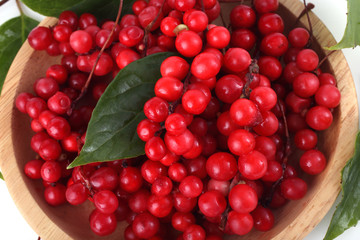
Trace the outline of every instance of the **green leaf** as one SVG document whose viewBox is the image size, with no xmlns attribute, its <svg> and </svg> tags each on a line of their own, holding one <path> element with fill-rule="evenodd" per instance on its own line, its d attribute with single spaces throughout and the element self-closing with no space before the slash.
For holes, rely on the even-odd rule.
<svg viewBox="0 0 360 240">
<path fill-rule="evenodd" d="M 145 118 L 143 111 L 143 106 L 147 100 L 154 96 L 154 86 L 157 80 L 161 77 L 160 70 L 160 66 L 163 60 L 170 56 L 176 55 L 173 53 L 158 53 L 141 59 L 130 64 L 120 71 L 116 77 L 107 88 L 97 104 L 93 112 L 86 135 L 86 141 L 79 155 L 68 167 L 69 168 L 96 162 L 101 162 L 134 157 L 143 155 L 145 143 L 138 138 L 136 130 L 137 125 L 141 120 Z"/>
<path fill-rule="evenodd" d="M 332 50 L 338 50 L 346 48 L 353 48 L 360 44 L 360 5 L 359 0 L 348 0 L 347 6 L 348 10 L 347 17 L 347 23 L 345 31 L 342 40 L 337 44 L 325 49 Z"/>
<path fill-rule="evenodd" d="M 325 237 L 324 240 L 331 240 L 342 234 L 345 230 L 353 226 L 355 226 L 360 218 L 360 156 L 360 131 L 357 136 L 355 147 L 355 153 L 353 157 L 347 163 L 342 172 L 342 199 L 337 208 L 333 216 Z"/>
<path fill-rule="evenodd" d="M 26 40 L 27 36 L 32 29 L 37 26 L 38 22 L 28 17 L 21 15 L 21 16 L 11 19 L 0 26 L 0 93 L 2 88 L 6 75 L 11 64 L 23 42 Z"/>
<path fill-rule="evenodd" d="M 58 17 L 60 13 L 66 10 L 70 10 L 75 12 L 80 16 L 81 14 L 86 12 L 91 13 L 101 20 L 105 19 L 109 19 L 114 20 L 117 14 L 120 1 L 118 0 L 105 0 L 101 1 L 97 0 L 21 0 L 24 4 L 33 10 L 39 13 L 47 16 L 51 16 Z M 136 0 L 123 0 L 123 5 L 122 14 L 132 13 L 131 7 L 132 3 Z"/>
<path fill-rule="evenodd" d="M 4 180 L 4 178 L 1 172 L 0 173 L 0 179 Z"/>
</svg>

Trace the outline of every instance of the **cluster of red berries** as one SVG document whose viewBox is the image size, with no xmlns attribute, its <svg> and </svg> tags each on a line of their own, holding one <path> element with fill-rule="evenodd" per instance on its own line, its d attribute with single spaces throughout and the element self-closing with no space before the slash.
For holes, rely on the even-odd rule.
<svg viewBox="0 0 360 240">
<path fill-rule="evenodd" d="M 63 55 L 61 65 L 53 65 L 47 70 L 45 78 L 38 79 L 34 84 L 35 95 L 22 92 L 16 99 L 16 108 L 32 117 L 31 128 L 36 133 L 31 140 L 31 147 L 38 155 L 37 159 L 29 161 L 25 166 L 25 174 L 31 178 L 43 180 L 45 187 L 45 201 L 54 206 L 68 202 L 73 205 L 83 204 L 88 198 L 96 206 L 89 218 L 91 230 L 102 237 L 115 231 L 118 220 L 130 223 L 124 232 L 125 239 L 154 239 L 219 240 L 226 234 L 245 235 L 253 229 L 266 232 L 274 226 L 273 209 L 283 206 L 289 200 L 299 200 L 307 193 L 307 184 L 298 174 L 299 169 L 312 176 L 320 173 L 326 168 L 326 157 L 317 147 L 317 132 L 328 128 L 332 122 L 332 109 L 339 105 L 340 95 L 334 76 L 320 71 L 318 54 L 310 49 L 311 35 L 305 28 L 296 28 L 284 35 L 284 20 L 275 12 L 278 7 L 278 0 L 253 0 L 253 6 L 239 5 L 231 10 L 229 28 L 210 23 L 220 15 L 220 3 L 216 0 L 136 0 L 132 6 L 134 14 L 124 15 L 119 24 L 109 20 L 98 27 L 96 18 L 87 12 L 78 18 L 74 12 L 66 11 L 60 15 L 58 24 L 54 28 L 37 27 L 29 35 L 29 43 L 35 50 L 46 50 L 49 55 Z M 71 162 L 81 149 L 92 110 L 108 84 L 106 77 L 114 75 L 128 64 L 144 56 L 162 51 L 176 51 L 186 58 L 172 56 L 163 61 L 160 70 L 162 76 L 155 84 L 155 96 L 144 104 L 145 119 L 138 124 L 137 131 L 139 138 L 145 141 L 145 156 L 104 163 L 95 163 L 66 170 L 66 166 Z M 88 76 L 95 64 L 92 99 L 85 99 L 85 105 L 76 109 L 73 103 L 86 88 Z M 300 159 L 291 159 L 294 145 L 301 151 Z M 177 231 L 168 231 L 170 225 Z M 99 57 L 101 47 L 105 49 Z"/>
</svg>

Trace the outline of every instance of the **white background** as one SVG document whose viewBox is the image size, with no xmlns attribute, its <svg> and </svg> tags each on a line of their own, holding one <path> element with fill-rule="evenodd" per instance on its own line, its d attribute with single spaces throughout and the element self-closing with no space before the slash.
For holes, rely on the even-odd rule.
<svg viewBox="0 0 360 240">
<path fill-rule="evenodd" d="M 18 211 L 11 198 L 3 181 L 0 181 L 0 239 L 13 240 L 36 240 L 38 236 L 27 224 Z M 308 0 L 308 2 L 314 3 L 316 7 L 313 11 L 317 14 L 320 19 L 324 22 L 338 42 L 341 38 L 346 24 L 346 13 L 347 11 L 346 0 Z M 359 47 L 355 49 L 347 49 L 343 51 L 346 57 L 352 72 L 358 94 L 360 96 L 360 66 L 360 52 Z M 316 240 L 323 239 L 330 221 L 336 205 L 340 200 L 339 196 L 337 201 L 323 220 L 304 240 Z M 11 0 L 0 8 L 0 25 L 9 19 L 18 15 L 19 14 L 14 0 Z M 357 227 L 353 227 L 336 239 L 338 240 L 360 240 L 360 225 Z M 29 15 L 40 21 L 42 16 L 35 14 L 26 8 L 24 7 L 24 12 Z M 1 159 L 2 162 L 7 159 Z"/>
</svg>

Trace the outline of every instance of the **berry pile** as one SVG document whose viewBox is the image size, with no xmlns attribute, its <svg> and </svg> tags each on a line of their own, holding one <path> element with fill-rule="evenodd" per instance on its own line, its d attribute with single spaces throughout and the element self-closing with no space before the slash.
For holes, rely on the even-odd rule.
<svg viewBox="0 0 360 240">
<path fill-rule="evenodd" d="M 285 205 L 287 201 L 301 199 L 307 192 L 307 183 L 300 177 L 305 174 L 318 175 L 326 168 L 326 157 L 317 147 L 317 132 L 329 128 L 333 119 L 332 111 L 340 103 L 340 92 L 332 75 L 319 70 L 319 56 L 311 48 L 311 34 L 303 27 L 294 28 L 285 37 L 283 18 L 274 12 L 278 9 L 278 0 L 253 0 L 253 6 L 239 5 L 231 10 L 229 28 L 210 24 L 221 14 L 218 0 L 136 0 L 132 6 L 133 14 L 124 15 L 119 24 L 108 20 L 99 27 L 95 16 L 86 12 L 78 18 L 74 12 L 66 11 L 60 15 L 58 24 L 54 28 L 37 27 L 28 35 L 29 44 L 36 50 L 45 50 L 50 55 L 63 55 L 61 64 L 50 66 L 45 76 L 34 83 L 34 94 L 20 93 L 16 100 L 16 107 L 31 117 L 31 129 L 36 132 L 31 141 L 31 147 L 39 155 L 25 165 L 25 174 L 30 178 L 43 180 L 45 201 L 54 206 L 67 202 L 76 206 L 90 200 L 96 206 L 89 218 L 91 229 L 101 237 L 115 232 L 117 221 L 127 221 L 129 225 L 124 232 L 125 239 L 160 239 L 213 240 L 222 239 L 224 234 L 245 235 L 254 228 L 259 231 L 268 231 L 273 227 L 274 217 L 272 210 Z M 145 142 L 145 156 L 104 163 L 94 163 L 68 170 L 66 166 L 76 157 L 85 141 L 86 130 L 93 108 L 111 80 L 119 71 L 130 63 L 148 55 L 166 51 L 176 51 L 180 55 L 167 58 L 161 63 L 161 76 L 154 88 L 155 96 L 144 104 L 145 119 L 137 125 L 138 137 Z M 84 97 L 83 104 L 77 104 L 90 85 L 93 95 Z M 294 159 L 295 150 L 301 153 L 300 159 Z M 170 225 L 175 231 L 168 231 Z"/>
</svg>

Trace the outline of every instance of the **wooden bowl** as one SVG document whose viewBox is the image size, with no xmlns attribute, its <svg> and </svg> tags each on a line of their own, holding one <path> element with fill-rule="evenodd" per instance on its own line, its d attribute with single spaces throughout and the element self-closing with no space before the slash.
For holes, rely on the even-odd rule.
<svg viewBox="0 0 360 240">
<path fill-rule="evenodd" d="M 34 230 L 44 239 L 117 239 L 122 238 L 126 224 L 119 224 L 116 232 L 108 237 L 99 237 L 91 232 L 88 221 L 89 212 L 92 207 L 90 203 L 75 207 L 67 204 L 55 208 L 48 205 L 43 198 L 43 187 L 41 181 L 34 181 L 27 178 L 24 174 L 23 169 L 26 162 L 36 156 L 30 147 L 30 139 L 33 134 L 30 128 L 30 121 L 28 117 L 15 109 L 14 102 L 15 97 L 21 92 L 32 91 L 32 84 L 37 78 L 45 75 L 45 71 L 51 64 L 59 63 L 59 58 L 48 57 L 45 52 L 35 52 L 26 41 L 16 57 L 9 71 L 3 89 L 0 104 L 0 156 L 1 166 L 10 194 L 24 217 Z M 268 232 L 253 231 L 244 237 L 232 236 L 226 239 L 259 239 L 263 240 L 274 239 L 282 240 L 301 239 L 309 233 L 320 221 L 334 202 L 340 190 L 340 172 L 346 162 L 353 154 L 355 137 L 358 127 L 358 108 L 356 94 L 352 76 L 346 61 L 341 51 L 337 51 L 330 56 L 322 67 L 323 70 L 333 73 L 338 81 L 338 86 L 342 94 L 341 104 L 334 112 L 334 121 L 330 128 L 320 134 L 320 144 L 319 148 L 323 150 L 328 160 L 327 166 L 324 172 L 315 177 L 304 176 L 309 184 L 308 194 L 301 200 L 289 202 L 285 207 L 275 211 L 276 220 L 274 228 Z M 320 59 L 326 54 L 320 46 L 330 46 L 334 44 L 335 40 L 325 26 L 314 14 L 310 13 L 311 20 L 316 41 L 313 46 L 320 55 Z M 279 12 L 286 20 L 286 25 L 291 26 L 304 7 L 300 1 L 288 0 L 280 0 L 281 4 Z M 52 26 L 58 21 L 54 18 L 47 18 L 40 24 L 46 26 Z M 306 27 L 307 19 L 303 16 L 302 22 Z M 228 6 L 223 6 L 226 12 L 233 4 Z"/>
</svg>

